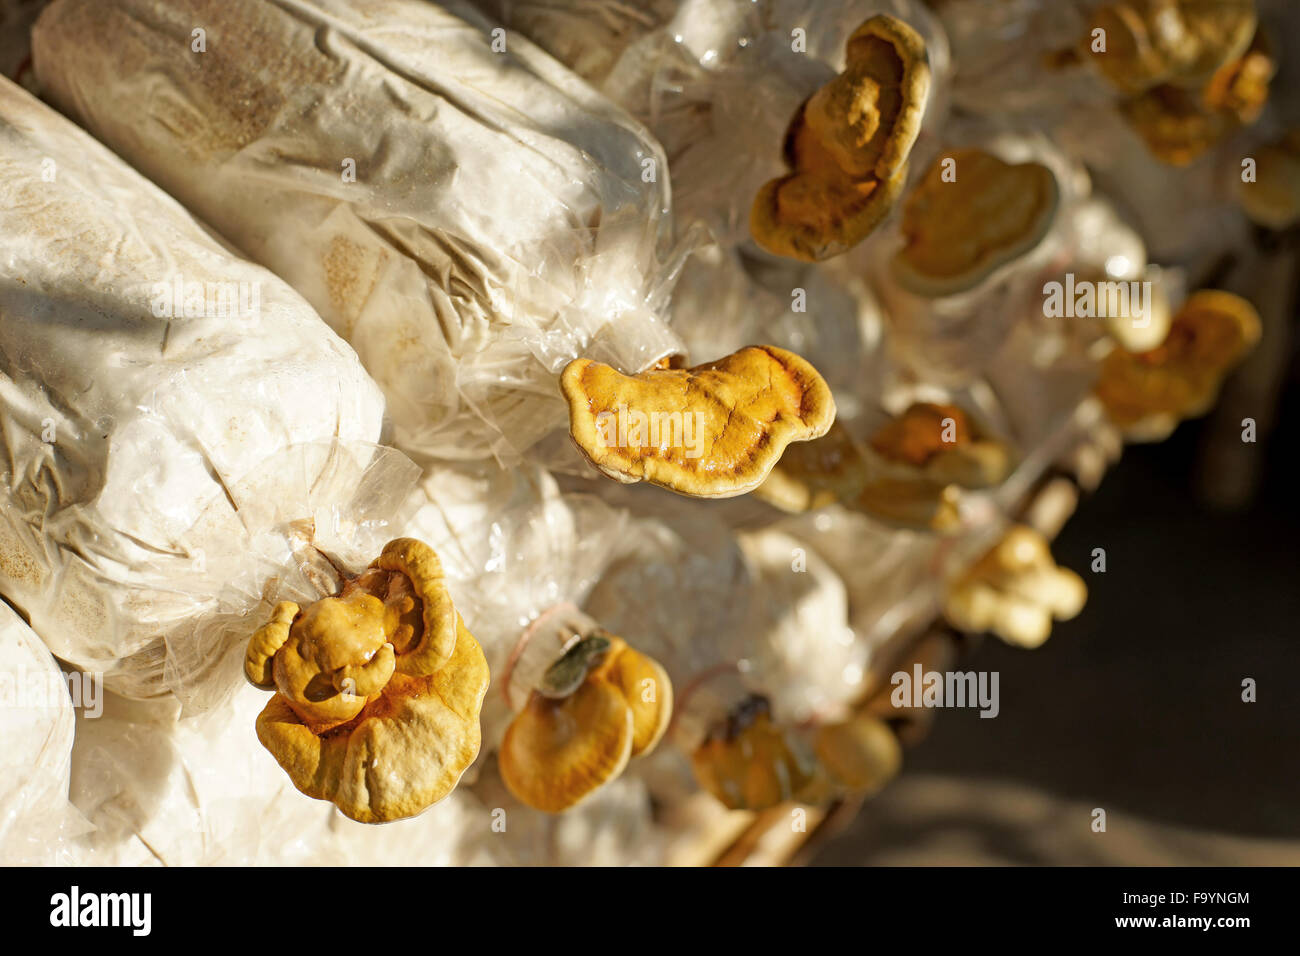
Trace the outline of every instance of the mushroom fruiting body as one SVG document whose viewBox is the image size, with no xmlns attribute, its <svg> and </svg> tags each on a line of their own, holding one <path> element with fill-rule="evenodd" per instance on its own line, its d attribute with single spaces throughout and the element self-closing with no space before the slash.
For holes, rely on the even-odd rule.
<svg viewBox="0 0 1300 956">
<path fill-rule="evenodd" d="M 785 157 L 791 172 L 767 183 L 758 191 L 751 209 L 750 224 L 753 238 L 768 251 L 806 261 L 817 261 L 843 253 L 866 237 L 892 209 L 906 179 L 907 159 L 918 134 L 929 91 L 930 73 L 924 41 L 909 25 L 889 15 L 878 15 L 864 22 L 847 40 L 845 71 L 811 96 L 795 116 L 786 134 Z"/>
<path fill-rule="evenodd" d="M 568 809 L 622 773 L 629 759 L 649 753 L 661 740 L 673 711 L 672 685 L 664 669 L 653 659 L 634 650 L 619 638 L 598 630 L 574 643 L 551 667 L 507 729 L 500 748 L 498 764 L 503 782 L 520 801 L 536 809 L 557 814 Z"/>
<path fill-rule="evenodd" d="M 365 573 L 347 580 L 338 596 L 325 597 L 303 609 L 287 601 L 276 607 L 271 620 L 252 635 L 245 660 L 245 674 L 254 685 L 277 691 L 257 720 L 257 735 L 303 794 L 333 802 L 347 817 L 370 824 L 414 816 L 449 793 L 478 753 L 480 738 L 478 715 L 488 683 L 488 669 L 481 649 L 464 625 L 446 592 L 437 556 L 423 543 L 403 537 L 390 542 Z"/>
<path fill-rule="evenodd" d="M 798 513 L 853 499 L 861 492 L 867 480 L 864 459 L 860 448 L 849 431 L 837 421 L 823 437 L 789 446 L 754 494 L 783 511 Z"/>
<path fill-rule="evenodd" d="M 973 288 L 998 270 L 1037 247 L 1053 226 L 1061 195 L 1053 172 L 1039 163 L 1010 164 L 983 150 L 967 148 L 949 151 L 935 160 L 904 203 L 901 232 L 906 244 L 891 261 L 892 276 L 907 290 L 928 298 L 941 298 Z"/>
<path fill-rule="evenodd" d="M 606 365 L 583 358 L 570 363 L 561 375 L 561 387 L 570 407 L 571 436 L 587 458 L 605 474 L 626 484 L 644 480 L 692 497 L 719 498 L 745 494 L 760 485 L 789 442 L 809 440 L 824 435 L 834 421 L 835 405 L 828 385 L 808 362 L 793 353 L 772 346 L 747 347 L 720 360 L 687 369 L 658 368 L 629 377 Z"/>
<path fill-rule="evenodd" d="M 1285 230 L 1300 222 L 1300 130 L 1293 130 L 1280 140 L 1255 151 L 1256 173 L 1253 183 L 1237 177 L 1236 188 L 1239 201 L 1252 222 L 1272 230 Z"/>
<path fill-rule="evenodd" d="M 984 489 L 1000 483 L 1010 471 L 1014 460 L 1008 445 L 990 436 L 964 409 L 954 405 L 918 402 L 875 433 L 864 453 L 870 478 L 851 505 L 884 521 L 905 527 L 950 530 L 959 522 L 957 503 L 962 489 Z"/>
<path fill-rule="evenodd" d="M 949 588 L 944 604 L 944 615 L 955 628 L 971 633 L 990 631 L 1008 643 L 1028 648 L 1040 646 L 1050 635 L 1053 620 L 1069 620 L 1080 612 L 1086 600 L 1086 587 L 1078 574 L 1055 565 L 1046 539 L 1038 532 L 1026 526 L 1014 526 L 995 547 L 977 562 Z"/>
<path fill-rule="evenodd" d="M 791 728 L 773 723 L 768 702 L 764 698 L 756 696 L 742 701 L 727 717 L 712 728 L 706 738 L 692 753 L 691 760 L 696 779 L 704 789 L 730 809 L 762 810 L 796 798 L 815 778 L 817 767 L 811 749 Z"/>
<path fill-rule="evenodd" d="M 1162 346 L 1137 354 L 1114 350 L 1104 358 L 1095 391 L 1111 419 L 1130 440 L 1162 440 L 1183 420 L 1204 414 L 1214 402 L 1225 377 L 1261 336 L 1261 320 L 1252 305 L 1237 295 L 1219 291 L 1203 290 L 1191 295 L 1172 320 L 1170 330 Z"/>
<path fill-rule="evenodd" d="M 1125 93 L 1140 93 L 1163 82 L 1195 87 L 1209 80 L 1219 68 L 1244 53 L 1258 26 L 1254 0 L 1118 0 L 1100 5 L 1093 12 L 1084 44 L 1084 57 L 1091 60 L 1113 85 Z M 1105 47 L 1095 50 L 1096 37 L 1105 37 Z"/>
</svg>

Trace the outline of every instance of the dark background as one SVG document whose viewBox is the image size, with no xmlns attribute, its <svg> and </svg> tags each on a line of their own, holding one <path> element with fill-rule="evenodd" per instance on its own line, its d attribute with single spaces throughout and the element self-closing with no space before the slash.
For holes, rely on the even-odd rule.
<svg viewBox="0 0 1300 956">
<path fill-rule="evenodd" d="M 1244 447 L 1229 412 L 1181 426 L 1170 441 L 1129 447 L 1097 491 L 1085 498 L 1053 548 L 1057 561 L 1084 574 L 1091 595 L 1080 617 L 1058 626 L 1044 647 L 1028 652 L 985 638 L 959 667 L 1000 672 L 1001 715 L 980 720 L 976 711 L 941 710 L 929 737 L 906 754 L 903 775 L 864 807 L 851 826 L 814 855 L 814 864 L 905 863 L 1079 863 L 1300 864 L 1300 557 L 1296 557 L 1300 523 L 1300 380 L 1290 343 L 1271 343 L 1289 350 L 1288 370 L 1269 436 Z M 1231 508 L 1210 503 L 1225 470 L 1255 491 Z M 1106 574 L 1089 572 L 1093 547 L 1106 548 Z M 1243 703 L 1241 681 L 1248 676 L 1257 680 L 1257 703 Z M 1093 807 L 1107 810 L 1107 833 L 1091 830 Z"/>
</svg>

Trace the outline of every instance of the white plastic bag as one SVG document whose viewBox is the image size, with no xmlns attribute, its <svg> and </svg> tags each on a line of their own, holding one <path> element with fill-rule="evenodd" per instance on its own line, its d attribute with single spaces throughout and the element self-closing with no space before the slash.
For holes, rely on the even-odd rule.
<svg viewBox="0 0 1300 956">
<path fill-rule="evenodd" d="M 0 503 L 0 591 L 22 608 L 55 655 L 103 677 L 110 687 L 135 698 L 175 691 L 196 708 L 212 705 L 239 679 L 229 651 L 248 635 L 241 616 L 265 597 L 308 589 L 293 551 L 315 540 L 364 550 L 410 487 L 414 465 L 380 446 L 384 399 L 348 347 L 323 325 L 305 301 L 270 273 L 230 255 L 176 204 L 83 132 L 16 86 L 0 79 Z"/>
<path fill-rule="evenodd" d="M 475 10 L 409 0 L 222 0 L 60 0 L 45 11 L 34 32 L 34 60 L 45 94 L 164 186 L 248 255 L 286 278 L 351 343 L 388 398 L 398 446 L 417 455 L 463 460 L 493 456 L 509 462 L 568 420 L 556 377 L 566 363 L 580 354 L 636 372 L 681 349 L 659 315 L 669 280 L 657 257 L 670 201 L 666 165 L 659 147 L 640 125 L 519 35 L 497 36 Z M 204 51 L 192 51 L 195 30 L 203 31 Z"/>
<path fill-rule="evenodd" d="M 68 800 L 70 766 L 74 727 L 73 704 L 65 678 L 48 650 L 20 617 L 0 600 L 0 738 L 4 743 L 0 754 L 0 866 L 69 863 L 65 840 L 78 832 L 80 820 Z"/>
</svg>

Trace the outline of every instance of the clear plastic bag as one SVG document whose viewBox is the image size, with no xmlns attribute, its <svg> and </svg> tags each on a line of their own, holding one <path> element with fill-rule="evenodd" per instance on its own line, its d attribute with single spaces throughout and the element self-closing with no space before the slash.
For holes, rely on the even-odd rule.
<svg viewBox="0 0 1300 956">
<path fill-rule="evenodd" d="M 567 362 L 581 354 L 635 372 L 681 350 L 660 314 L 674 270 L 661 262 L 670 195 L 662 150 L 640 125 L 521 36 L 494 36 L 491 24 L 470 8 L 405 0 L 353 4 L 347 0 L 228 0 L 220 5 L 176 0 L 59 0 L 45 12 L 34 31 L 34 57 L 43 92 L 159 182 L 249 256 L 286 278 L 350 344 L 387 395 L 398 447 L 420 456 L 462 460 L 489 457 L 511 464 L 548 433 L 568 423 L 556 376 Z M 190 51 L 194 24 L 202 24 L 209 52 Z"/>
<path fill-rule="evenodd" d="M 36 630 L 60 658 L 102 676 L 109 687 L 136 698 L 174 692 L 196 710 L 213 705 L 239 680 L 230 652 L 248 633 L 241 619 L 261 601 L 303 587 L 300 553 L 312 539 L 343 551 L 368 548 L 414 482 L 415 466 L 381 445 L 384 399 L 347 346 L 327 329 L 303 299 L 267 271 L 231 256 L 170 199 L 83 132 L 7 80 L 0 80 L 0 376 L 0 589 L 27 613 Z"/>
</svg>

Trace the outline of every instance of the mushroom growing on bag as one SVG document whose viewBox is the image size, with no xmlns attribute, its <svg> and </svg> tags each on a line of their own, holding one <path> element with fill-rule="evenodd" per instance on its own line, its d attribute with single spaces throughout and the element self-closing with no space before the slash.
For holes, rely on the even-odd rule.
<svg viewBox="0 0 1300 956">
<path fill-rule="evenodd" d="M 332 802 L 349 818 L 366 823 L 380 823 L 416 815 L 451 792 L 480 749 L 479 711 L 488 685 L 488 668 L 482 651 L 451 602 L 436 553 L 420 541 L 406 538 L 392 540 L 362 575 L 345 576 L 339 593 L 303 607 L 283 602 L 249 640 L 245 661 L 245 675 L 255 686 L 276 692 L 257 720 L 257 735 L 303 794 Z"/>
<path fill-rule="evenodd" d="M 972 633 L 991 631 L 1007 643 L 1033 649 L 1044 643 L 1050 634 L 1053 620 L 1068 620 L 1078 615 L 1086 600 L 1087 590 L 1081 578 L 1072 571 L 1056 566 L 1045 538 L 1038 532 L 1026 526 L 1014 526 L 999 543 L 950 585 L 945 600 L 944 615 L 955 628 Z"/>
<path fill-rule="evenodd" d="M 1173 318 L 1168 335 L 1160 346 L 1138 354 L 1115 349 L 1103 359 L 1095 392 L 1113 423 L 1120 428 L 1128 441 L 1160 441 L 1169 436 L 1181 421 L 1205 414 L 1213 404 L 1227 375 L 1259 340 L 1262 328 L 1258 313 L 1247 300 L 1227 292 L 1202 290 L 1189 297 Z"/>
<path fill-rule="evenodd" d="M 660 261 L 670 205 L 666 159 L 644 128 L 518 34 L 498 51 L 491 24 L 466 4 L 398 0 L 361 4 L 345 0 L 55 0 L 35 26 L 33 52 L 36 73 L 49 98 L 166 188 L 250 258 L 272 269 L 303 294 L 358 355 L 387 397 L 398 447 L 421 457 L 515 461 L 567 422 L 556 379 L 566 363 L 582 355 L 634 375 L 681 351 L 661 315 L 673 269 Z M 203 53 L 189 48 L 196 23 L 206 32 Z"/>
<path fill-rule="evenodd" d="M 905 244 L 892 261 L 892 274 L 900 285 L 918 295 L 937 299 L 971 289 L 1039 245 L 1054 223 L 1061 194 L 1051 169 L 1037 162 L 1011 164 L 984 150 L 957 148 L 936 158 L 904 202 L 901 231 Z"/>
<path fill-rule="evenodd" d="M 560 384 L 570 405 L 572 437 L 589 461 L 608 476 L 627 483 L 645 480 L 692 497 L 713 498 L 741 495 L 758 486 L 789 443 L 814 439 L 826 433 L 834 419 L 835 405 L 827 384 L 809 363 L 785 349 L 766 346 L 745 348 L 723 359 L 688 369 L 658 368 L 631 378 L 608 366 L 581 358 L 566 367 Z"/>
<path fill-rule="evenodd" d="M 415 466 L 380 445 L 384 400 L 351 351 L 289 287 L 265 270 L 232 256 L 171 199 L 82 131 L 9 81 L 0 79 L 0 410 L 0 591 L 24 612 L 57 656 L 102 678 L 111 689 L 136 698 L 176 692 L 195 711 L 213 705 L 236 684 L 243 615 L 263 603 L 309 590 L 294 554 L 304 536 L 364 548 L 408 492 Z"/>
<path fill-rule="evenodd" d="M 841 429 L 784 455 L 758 493 L 759 497 L 792 514 L 838 503 L 897 527 L 953 532 L 961 523 L 959 508 L 962 491 L 993 488 L 1009 474 L 1016 460 L 1008 443 L 992 436 L 988 427 L 959 405 L 917 401 L 879 428 L 865 444 Z"/>
<path fill-rule="evenodd" d="M 754 200 L 750 223 L 754 239 L 769 252 L 814 262 L 846 251 L 868 235 L 890 211 L 906 183 L 908 156 L 919 132 L 929 90 L 930 72 L 924 42 L 916 31 L 896 17 L 881 15 L 868 19 L 848 38 L 845 70 L 811 96 L 795 116 L 785 138 L 785 155 L 791 172 L 762 186 Z"/>
<path fill-rule="evenodd" d="M 640 629 L 632 625 L 616 635 L 579 608 L 625 530 L 625 516 L 591 495 L 561 494 L 553 477 L 538 467 L 504 472 L 487 464 L 432 468 L 414 495 L 418 507 L 408 527 L 437 546 L 448 567 L 448 583 L 464 613 L 473 620 L 496 682 L 483 708 L 484 753 L 495 751 L 500 778 L 517 799 L 531 808 L 555 814 L 577 805 L 623 773 L 629 761 L 651 752 L 660 740 L 673 710 L 673 684 L 641 642 Z"/>
</svg>

